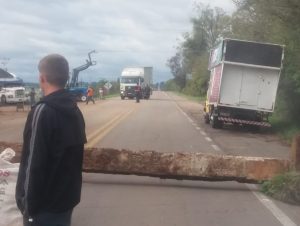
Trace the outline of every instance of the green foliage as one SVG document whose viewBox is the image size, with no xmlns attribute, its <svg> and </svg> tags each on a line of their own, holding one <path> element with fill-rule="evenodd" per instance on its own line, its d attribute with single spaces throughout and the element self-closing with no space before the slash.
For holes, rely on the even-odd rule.
<svg viewBox="0 0 300 226">
<path fill-rule="evenodd" d="M 175 82 L 184 93 L 194 96 L 202 96 L 206 94 L 209 77 L 209 73 L 207 69 L 209 52 L 212 47 L 214 47 L 221 37 L 230 33 L 230 17 L 220 8 L 212 8 L 199 4 L 196 7 L 197 16 L 192 19 L 193 28 L 192 32 L 184 35 L 184 41 L 178 46 L 176 55 L 169 59 L 167 63 L 174 77 Z M 192 74 L 192 79 L 187 81 L 187 74 Z"/>
<path fill-rule="evenodd" d="M 174 78 L 174 80 L 173 80 L 180 89 L 184 88 L 186 85 L 186 72 L 183 65 L 182 53 L 181 52 L 177 52 L 174 56 L 169 59 L 167 63 L 167 66 L 169 66 L 172 74 L 173 74 Z"/>
<path fill-rule="evenodd" d="M 171 80 L 166 81 L 163 88 L 165 91 L 173 91 L 177 92 L 181 91 L 180 87 L 177 85 L 174 79 L 169 79 Z"/>
<path fill-rule="evenodd" d="M 296 172 L 291 172 L 281 175 L 275 176 L 272 180 L 264 182 L 261 189 L 264 193 L 276 199 L 290 203 L 295 204 L 300 204 L 300 174 Z"/>
<path fill-rule="evenodd" d="M 99 82 L 94 82 L 90 84 L 93 88 L 95 90 L 94 95 L 95 93 L 95 97 L 99 97 L 99 92 L 98 92 L 100 88 L 103 88 L 105 92 L 106 95 L 111 95 L 118 94 L 120 91 L 120 86 L 119 81 L 110 81 L 110 82 L 112 85 L 111 89 L 108 92 L 104 87 L 104 86 L 108 81 L 103 79 L 101 80 L 97 81 Z"/>
<path fill-rule="evenodd" d="M 292 122 L 287 118 L 286 118 L 279 114 L 282 113 L 278 110 L 277 110 L 274 115 L 272 115 L 270 119 L 270 123 L 272 124 L 272 130 L 279 133 L 280 136 L 290 144 L 291 144 L 293 139 L 295 135 L 300 134 L 300 126 L 296 123 Z"/>
<path fill-rule="evenodd" d="M 208 60 L 208 54 L 197 57 L 195 61 L 192 73 L 192 80 L 189 81 L 188 84 L 184 90 L 188 95 L 197 96 L 205 96 L 207 92 L 209 77 L 209 71 L 207 70 Z"/>
</svg>

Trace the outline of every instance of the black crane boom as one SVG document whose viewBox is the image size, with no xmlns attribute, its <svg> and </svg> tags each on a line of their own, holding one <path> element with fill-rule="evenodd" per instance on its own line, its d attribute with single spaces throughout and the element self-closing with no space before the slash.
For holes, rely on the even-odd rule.
<svg viewBox="0 0 300 226">
<path fill-rule="evenodd" d="M 85 70 L 91 66 L 96 65 L 96 61 L 92 61 L 91 56 L 92 53 L 96 53 L 96 51 L 94 50 L 88 53 L 88 59 L 87 59 L 85 64 L 80 66 L 73 69 L 71 80 L 69 84 L 70 89 L 71 88 L 79 86 L 78 85 L 78 81 L 79 73 L 84 70 Z"/>
</svg>

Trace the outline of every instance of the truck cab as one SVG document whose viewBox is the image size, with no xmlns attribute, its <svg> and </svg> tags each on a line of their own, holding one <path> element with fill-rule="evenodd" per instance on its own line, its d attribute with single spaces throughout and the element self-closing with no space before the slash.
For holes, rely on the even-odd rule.
<svg viewBox="0 0 300 226">
<path fill-rule="evenodd" d="M 146 91 L 149 86 L 149 90 L 150 89 L 152 82 L 152 67 L 135 67 L 131 68 L 126 68 L 122 71 L 120 79 L 120 96 L 123 101 L 126 97 L 132 100 L 135 96 L 135 89 L 137 85 L 141 86 L 142 90 L 142 98 L 149 99 L 150 97 L 150 91 L 149 94 Z"/>
<path fill-rule="evenodd" d="M 6 71 L 2 69 L 0 69 L 0 98 L 1 104 L 12 103 L 17 103 L 24 102 L 26 101 L 25 92 L 25 88 L 22 80 L 18 78 L 13 74 Z"/>
<path fill-rule="evenodd" d="M 16 86 L 18 87 L 4 87 L 0 88 L 0 90 L 1 104 L 12 103 L 17 103 L 24 102 L 26 101 L 25 92 L 25 88 L 21 86 Z"/>
<path fill-rule="evenodd" d="M 125 97 L 129 98 L 131 99 L 135 97 L 135 90 L 136 86 L 141 84 L 143 82 L 143 78 L 139 76 L 127 77 L 127 76 L 125 77 L 121 77 L 120 82 L 120 93 L 121 99 L 125 99 Z"/>
</svg>

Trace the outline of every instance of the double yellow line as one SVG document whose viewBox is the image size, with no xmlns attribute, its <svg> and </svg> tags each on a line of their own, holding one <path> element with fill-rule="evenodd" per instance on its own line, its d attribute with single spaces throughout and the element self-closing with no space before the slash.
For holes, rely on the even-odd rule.
<svg viewBox="0 0 300 226">
<path fill-rule="evenodd" d="M 101 140 L 114 128 L 121 122 L 134 112 L 135 112 L 136 109 L 131 109 L 131 110 L 124 112 L 122 112 L 118 114 L 109 121 L 95 131 L 88 135 L 87 138 L 88 141 L 86 145 L 84 146 L 88 148 L 93 147 Z"/>
</svg>

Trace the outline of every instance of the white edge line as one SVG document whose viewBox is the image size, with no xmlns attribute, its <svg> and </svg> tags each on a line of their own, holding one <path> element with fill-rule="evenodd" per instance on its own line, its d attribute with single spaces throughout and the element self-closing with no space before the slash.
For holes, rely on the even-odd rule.
<svg viewBox="0 0 300 226">
<path fill-rule="evenodd" d="M 206 140 L 210 142 L 212 142 L 212 139 L 208 137 L 205 137 Z"/>
<path fill-rule="evenodd" d="M 258 188 L 255 185 L 247 184 L 246 185 L 260 202 L 268 209 L 283 226 L 297 226 L 297 224 L 292 221 L 284 212 L 277 207 L 273 201 L 261 193 L 254 191 Z"/>
<path fill-rule="evenodd" d="M 197 126 L 197 125 L 193 120 L 193 119 L 188 116 L 186 112 L 185 113 L 181 107 L 180 107 L 176 101 L 174 101 L 175 104 L 177 108 L 187 119 L 191 124 L 192 122 L 192 125 Z M 168 97 L 170 98 L 169 95 Z"/>
<path fill-rule="evenodd" d="M 220 152 L 221 150 L 218 145 L 215 145 L 213 144 L 211 145 L 214 149 L 215 150 Z"/>
<path fill-rule="evenodd" d="M 204 136 L 208 135 L 203 131 L 199 132 Z"/>
</svg>

